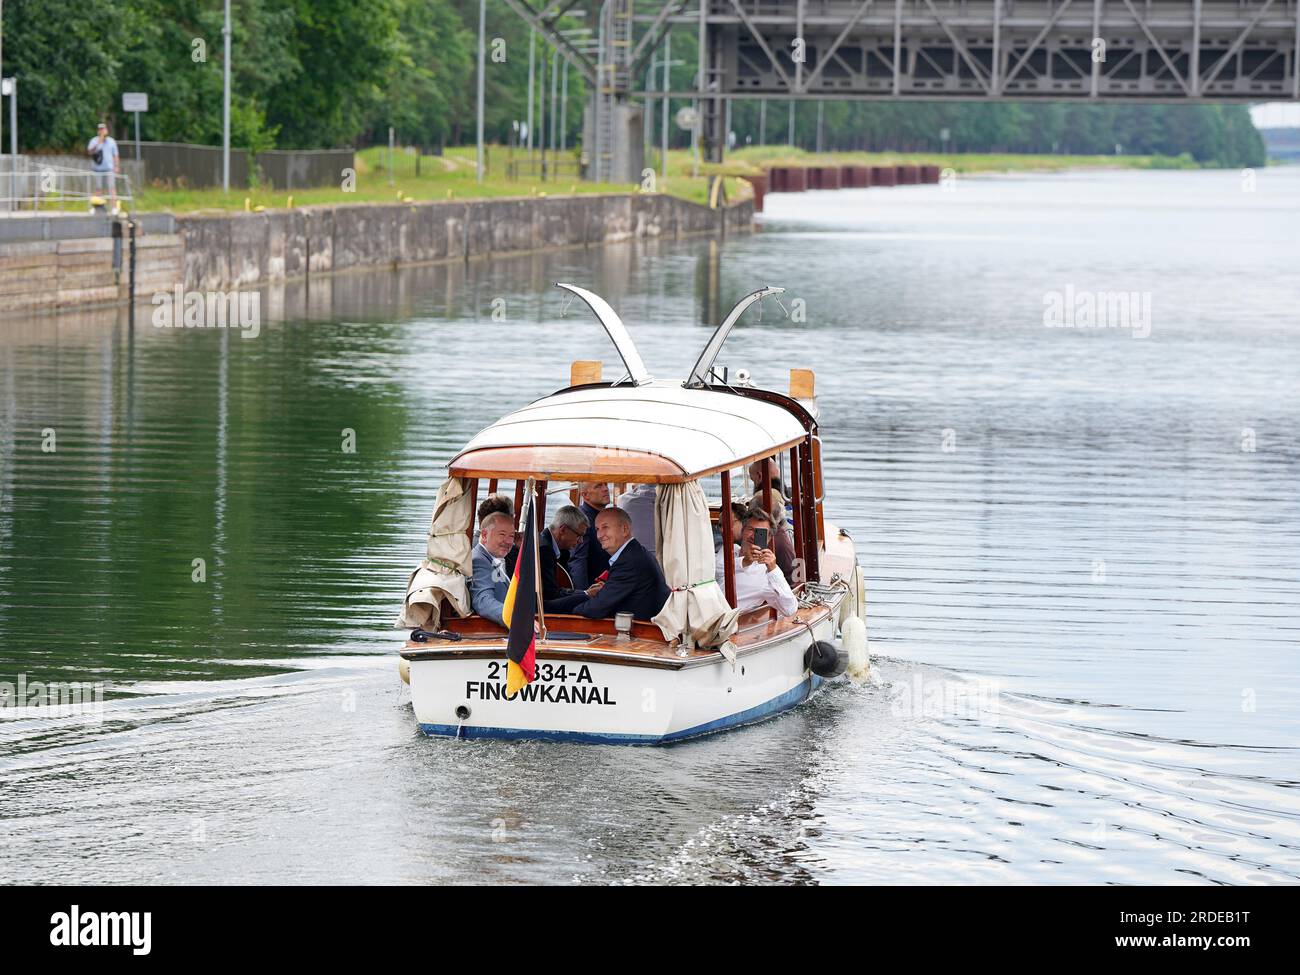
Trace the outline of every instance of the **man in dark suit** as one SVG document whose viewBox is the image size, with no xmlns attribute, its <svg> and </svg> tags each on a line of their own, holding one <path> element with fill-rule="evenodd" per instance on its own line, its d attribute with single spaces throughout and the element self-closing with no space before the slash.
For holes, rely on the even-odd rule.
<svg viewBox="0 0 1300 975">
<path fill-rule="evenodd" d="M 587 517 L 589 529 L 573 551 L 568 567 L 569 573 L 575 589 L 587 589 L 609 566 L 609 556 L 601 547 L 596 538 L 595 523 L 598 513 L 610 504 L 609 483 L 594 482 L 581 485 L 579 510 Z"/>
<path fill-rule="evenodd" d="M 657 560 L 633 537 L 631 521 L 627 513 L 613 507 L 607 507 L 598 514 L 596 521 L 596 534 L 601 547 L 610 557 L 608 576 L 587 600 L 578 602 L 571 611 L 589 618 L 611 618 L 620 612 L 630 612 L 636 620 L 650 620 L 659 613 L 670 594 Z"/>
<path fill-rule="evenodd" d="M 572 564 L 572 553 L 588 531 L 588 522 L 586 517 L 576 506 L 566 505 L 558 509 L 553 518 L 550 526 L 539 535 L 539 568 L 542 582 L 544 610 L 549 613 L 568 613 L 575 604 L 586 600 L 589 596 L 585 590 L 563 587 L 556 580 L 557 566 L 564 566 L 567 572 Z"/>
</svg>

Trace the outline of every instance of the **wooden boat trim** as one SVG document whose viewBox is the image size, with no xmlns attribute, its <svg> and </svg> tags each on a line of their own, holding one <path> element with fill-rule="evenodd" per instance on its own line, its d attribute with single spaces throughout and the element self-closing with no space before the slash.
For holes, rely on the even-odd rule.
<svg viewBox="0 0 1300 975">
<path fill-rule="evenodd" d="M 661 455 L 615 448 L 595 448 L 579 445 L 528 446 L 486 447 L 463 453 L 449 465 L 449 473 L 454 476 L 470 478 L 522 479 L 531 477 L 549 480 L 567 480 L 588 481 L 623 477 L 638 483 L 670 483 L 690 480 L 685 471 L 676 463 Z"/>
<path fill-rule="evenodd" d="M 679 670 L 714 664 L 726 658 L 718 651 L 692 651 L 687 657 L 680 657 L 660 637 L 657 641 L 634 635 L 631 644 L 613 643 L 612 620 L 595 621 L 610 624 L 611 634 L 599 633 L 594 636 L 611 638 L 600 645 L 576 645 L 567 641 L 538 641 L 537 656 L 538 661 L 563 661 L 616 664 L 622 666 Z M 802 608 L 792 617 L 774 620 L 775 613 L 766 607 L 752 612 L 767 616 L 738 630 L 735 641 L 737 660 L 766 649 L 797 631 L 808 631 L 832 615 L 836 604 L 829 604 Z M 464 639 L 458 642 L 420 643 L 408 641 L 399 653 L 409 661 L 449 659 L 500 659 L 506 652 L 506 638 L 504 632 L 487 621 L 482 621 L 500 632 L 489 639 Z M 548 617 L 552 629 L 560 633 L 576 617 Z M 653 624 L 637 624 L 657 631 Z M 629 648 L 637 646 L 644 648 L 640 652 Z"/>
<path fill-rule="evenodd" d="M 681 466 L 661 455 L 616 448 L 594 448 L 582 445 L 504 446 L 479 448 L 460 455 L 448 467 L 451 476 L 484 479 L 517 479 L 536 478 L 551 481 L 570 480 L 584 482 L 606 480 L 639 483 L 683 483 L 777 456 L 783 451 L 798 446 L 806 438 L 800 437 L 756 453 L 743 456 L 701 471 L 686 472 Z"/>
<path fill-rule="evenodd" d="M 658 381 L 639 386 L 589 384 L 562 390 L 515 410 L 479 431 L 447 465 L 453 475 L 497 478 L 544 473 L 554 479 L 593 479 L 603 472 L 616 481 L 622 471 L 609 461 L 616 457 L 630 465 L 628 481 L 642 469 L 664 482 L 684 481 L 787 449 L 809 432 L 802 407 L 788 398 L 738 396 L 729 388 L 687 388 L 680 384 Z M 479 453 L 501 449 L 535 451 L 516 456 Z M 558 450 L 556 461 L 543 460 L 552 449 Z M 602 461 L 593 471 L 592 455 Z"/>
</svg>

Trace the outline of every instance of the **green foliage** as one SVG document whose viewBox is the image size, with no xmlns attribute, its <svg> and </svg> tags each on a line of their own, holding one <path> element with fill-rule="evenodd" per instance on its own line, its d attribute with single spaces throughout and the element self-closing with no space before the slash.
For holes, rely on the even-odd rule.
<svg viewBox="0 0 1300 975">
<path fill-rule="evenodd" d="M 392 126 L 407 141 L 427 146 L 445 144 L 451 133 L 453 116 L 465 111 L 464 81 L 474 75 L 476 38 L 463 24 L 455 10 L 447 4 L 420 0 L 397 0 L 398 28 L 396 55 L 389 66 L 383 87 L 384 93 L 371 122 L 373 141 L 386 141 L 386 128 Z"/>
<path fill-rule="evenodd" d="M 126 26 L 111 0 L 9 0 L 4 6 L 4 75 L 18 77 L 18 129 L 22 148 L 82 148 L 95 133 L 95 124 L 107 114 L 120 90 L 117 83 L 118 58 L 128 42 Z"/>
<path fill-rule="evenodd" d="M 1196 168 L 1197 164 L 1190 153 L 1183 153 L 1176 157 L 1157 154 L 1151 157 L 1146 168 L 1155 169 L 1185 169 Z"/>
<path fill-rule="evenodd" d="M 530 27 L 502 0 L 488 0 L 486 23 L 485 84 L 485 139 L 507 145 L 511 144 L 514 121 L 527 121 Z M 473 142 L 476 107 L 478 0 L 447 0 L 465 25 L 470 62 L 464 74 L 450 81 L 455 92 L 453 118 L 449 139 L 453 143 Z M 533 54 L 535 91 L 534 124 L 539 136 L 543 107 L 548 119 L 551 105 L 550 97 L 551 47 L 538 35 Z M 579 72 L 570 65 L 568 69 L 568 99 L 564 114 L 567 130 L 565 142 L 570 148 L 579 141 L 586 88 Z M 583 26 L 586 21 L 561 19 L 558 26 L 561 30 Z M 493 49 L 501 50 L 505 61 L 493 61 Z M 556 61 L 562 75 L 564 71 L 563 58 Z M 546 120 L 545 125 L 549 143 L 550 123 Z M 542 107 L 543 80 L 545 103 Z"/>
<path fill-rule="evenodd" d="M 297 67 L 275 90 L 268 102 L 267 119 L 279 127 L 279 144 L 296 147 L 328 147 L 348 144 L 364 131 L 371 113 L 376 110 L 384 96 L 381 84 L 401 51 L 397 35 L 397 0 L 288 0 L 293 13 L 290 50 Z"/>
<path fill-rule="evenodd" d="M 909 102 L 824 102 L 822 147 L 826 150 L 924 151 L 1163 155 L 1174 157 L 1186 152 L 1200 165 L 1233 167 L 1264 165 L 1265 149 L 1244 105 L 1154 105 L 1053 102 Z M 760 141 L 758 104 L 744 101 L 733 109 L 732 128 L 741 144 Z M 808 149 L 817 145 L 817 103 L 804 101 L 796 106 L 795 144 Z M 766 141 L 787 141 L 788 106 L 774 101 L 768 104 Z"/>
<path fill-rule="evenodd" d="M 150 112 L 142 117 L 142 137 L 149 140 L 214 144 L 220 142 L 222 121 L 222 6 L 197 0 L 131 0 L 121 6 L 131 42 L 122 55 L 119 68 L 120 89 L 150 92 Z M 275 87 L 290 76 L 296 65 L 288 50 L 287 37 L 292 25 L 291 11 L 271 0 L 238 0 L 232 7 L 232 143 L 258 151 L 275 145 L 276 129 L 266 122 L 266 101 Z"/>
</svg>

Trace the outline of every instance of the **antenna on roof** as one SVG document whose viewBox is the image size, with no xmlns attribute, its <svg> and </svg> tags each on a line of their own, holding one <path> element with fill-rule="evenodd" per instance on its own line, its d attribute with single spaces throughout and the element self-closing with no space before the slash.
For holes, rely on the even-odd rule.
<svg viewBox="0 0 1300 975">
<path fill-rule="evenodd" d="M 740 300 L 717 328 L 708 342 L 684 384 L 688 388 L 706 386 L 713 371 L 713 365 L 729 333 L 746 309 L 752 304 L 769 295 L 784 293 L 784 288 L 767 286 L 748 295 Z"/>
<path fill-rule="evenodd" d="M 638 386 L 651 382 L 653 377 L 648 373 L 642 359 L 623 322 L 609 304 L 601 297 L 589 291 L 568 283 L 557 283 L 556 287 L 567 290 L 581 299 L 586 303 L 601 323 L 614 344 L 634 385 Z"/>
</svg>

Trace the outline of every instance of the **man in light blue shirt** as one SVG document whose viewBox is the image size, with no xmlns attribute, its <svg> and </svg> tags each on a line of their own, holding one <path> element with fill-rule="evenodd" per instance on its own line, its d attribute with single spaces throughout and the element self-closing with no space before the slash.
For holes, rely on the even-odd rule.
<svg viewBox="0 0 1300 975">
<path fill-rule="evenodd" d="M 107 190 L 111 200 L 113 213 L 118 211 L 115 188 L 115 176 L 120 170 L 120 156 L 116 141 L 109 135 L 106 124 L 102 122 L 98 124 L 97 135 L 87 144 L 87 154 L 91 159 L 92 183 L 95 188 L 101 191 Z"/>
</svg>

